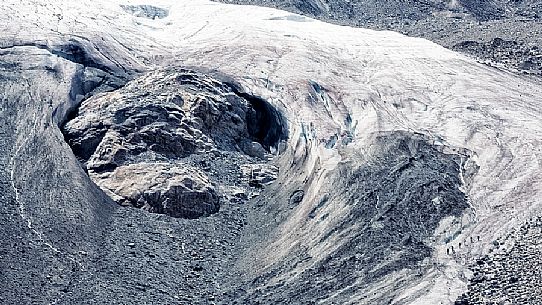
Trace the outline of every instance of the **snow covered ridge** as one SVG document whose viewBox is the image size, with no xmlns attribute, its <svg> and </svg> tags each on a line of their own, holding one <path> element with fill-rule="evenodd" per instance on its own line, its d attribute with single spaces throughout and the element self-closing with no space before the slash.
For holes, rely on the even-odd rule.
<svg viewBox="0 0 542 305">
<path fill-rule="evenodd" d="M 4 1 L 0 3 L 0 66 L 1 118 L 10 129 L 0 133 L 3 145 L 1 162 L 7 155 L 6 202 L 13 195 L 13 205 L 24 212 L 23 223 L 31 223 L 29 247 L 53 269 L 51 278 L 73 278 L 45 285 L 42 292 L 23 291 L 28 299 L 70 304 L 81 302 L 74 290 L 100 287 L 100 293 L 89 296 L 97 300 L 142 299 L 135 291 L 144 291 L 148 302 L 158 299 L 188 304 L 205 303 L 207 295 L 184 301 L 179 290 L 193 295 L 199 287 L 219 303 L 237 300 L 279 303 L 289 300 L 296 304 L 328 303 L 355 304 L 451 304 L 466 290 L 469 273 L 465 264 L 488 252 L 492 241 L 541 211 L 542 195 L 542 84 L 488 67 L 422 39 L 407 38 L 399 34 L 336 26 L 273 9 L 220 4 L 207 1 Z M 60 124 L 74 107 L 85 98 L 105 90 L 111 91 L 136 78 L 144 95 L 146 73 L 165 67 L 176 69 L 192 67 L 230 76 L 250 95 L 261 97 L 282 113 L 288 124 L 288 143 L 271 162 L 279 168 L 278 181 L 264 188 L 239 222 L 247 226 L 238 238 L 219 236 L 223 226 L 218 215 L 195 221 L 169 220 L 112 208 L 82 170 L 51 119 Z M 157 245 L 145 250 L 163 264 L 149 264 L 133 250 L 150 229 L 183 243 L 173 247 L 165 238 L 151 238 Z M 13 298 L 12 291 L 35 285 L 15 272 L 5 275 L 14 283 L 1 289 L 4 300 Z M 135 259 L 112 275 L 102 266 L 117 266 L 119 252 Z M 203 280 L 171 275 L 171 269 L 202 273 Z M 205 231 L 205 247 L 184 240 Z M 41 268 L 22 259 L 13 261 L 24 270 Z M 5 228 L 18 227 L 16 218 L 2 219 Z M 159 251 L 171 248 L 180 253 L 175 259 Z M 225 247 L 208 256 L 201 254 L 219 244 Z M 196 266 L 185 263 L 188 256 L 204 262 Z M 15 247 L 10 258 L 22 257 Z M 47 256 L 47 248 L 54 249 L 57 256 Z M 125 283 L 146 282 L 135 288 Z M 121 243 L 129 238 L 135 240 L 126 246 Z"/>
</svg>

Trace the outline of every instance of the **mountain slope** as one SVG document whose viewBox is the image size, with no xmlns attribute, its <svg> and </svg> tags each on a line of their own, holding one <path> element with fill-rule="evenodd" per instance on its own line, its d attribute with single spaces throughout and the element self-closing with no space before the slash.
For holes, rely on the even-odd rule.
<svg viewBox="0 0 542 305">
<path fill-rule="evenodd" d="M 4 1 L 0 36 L 1 164 L 3 237 L 1 247 L 2 302 L 59 304 L 173 304 L 315 304 L 451 304 L 465 291 L 471 273 L 465 264 L 489 253 L 493 241 L 539 213 L 542 196 L 540 82 L 483 65 L 428 41 L 399 34 L 332 25 L 279 10 L 221 4 L 205 1 L 155 1 L 151 6 L 139 7 L 133 1 L 33 1 Z M 91 128 L 105 128 L 119 137 L 109 148 L 103 140 L 93 157 L 111 156 L 106 149 L 113 148 L 124 158 L 106 160 L 118 167 L 160 163 L 148 171 L 161 171 L 165 163 L 186 164 L 206 174 L 220 196 L 220 210 L 191 219 L 170 217 L 116 204 L 104 193 L 102 180 L 75 156 L 61 131 L 94 116 L 104 115 L 103 126 L 90 124 Z M 161 150 L 181 137 L 204 140 L 202 151 L 172 156 Z M 229 121 L 246 123 L 240 133 L 258 143 L 266 151 L 237 148 L 228 136 L 237 135 L 220 115 L 224 112 Z M 212 130 L 202 113 L 213 113 L 215 104 L 228 111 L 216 113 L 222 130 Z M 234 111 L 238 104 L 249 113 L 251 104 L 257 120 Z M 191 123 L 175 125 L 179 117 L 191 119 Z M 276 130 L 270 138 L 263 130 Z"/>
</svg>

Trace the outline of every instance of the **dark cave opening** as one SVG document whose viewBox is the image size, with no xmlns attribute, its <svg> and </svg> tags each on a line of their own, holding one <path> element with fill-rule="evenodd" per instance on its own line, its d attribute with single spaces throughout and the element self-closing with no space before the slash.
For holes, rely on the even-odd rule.
<svg viewBox="0 0 542 305">
<path fill-rule="evenodd" d="M 272 147 L 277 148 L 280 142 L 287 139 L 288 135 L 288 131 L 286 121 L 281 112 L 274 107 L 267 101 L 260 97 L 249 94 L 240 90 L 238 86 L 230 83 L 228 84 L 235 94 L 249 102 L 253 111 L 247 112 L 246 122 L 248 131 L 253 141 L 260 143 L 268 152 Z"/>
<path fill-rule="evenodd" d="M 272 147 L 277 147 L 280 141 L 286 138 L 284 131 L 283 121 L 279 112 L 263 99 L 251 96 L 242 96 L 249 101 L 254 111 L 247 114 L 247 128 L 251 137 L 262 145 L 267 151 Z"/>
</svg>

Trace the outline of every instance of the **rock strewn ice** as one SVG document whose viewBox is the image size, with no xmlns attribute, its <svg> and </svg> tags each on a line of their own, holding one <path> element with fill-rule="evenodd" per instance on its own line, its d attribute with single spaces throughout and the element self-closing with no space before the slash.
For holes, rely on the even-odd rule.
<svg viewBox="0 0 542 305">
<path fill-rule="evenodd" d="M 468 54 L 490 65 L 496 65 L 527 74 L 542 76 L 542 50 L 539 46 L 542 42 L 542 1 L 536 0 L 511 1 L 505 0 L 438 0 L 426 1 L 412 0 L 408 1 L 390 0 L 384 2 L 371 0 L 367 1 L 315 0 L 272 0 L 216 0 L 222 2 L 265 6 L 278 8 L 304 15 L 328 22 L 367 28 L 396 31 L 412 37 L 422 37 L 451 49 Z M 300 21 L 309 20 L 293 15 L 282 18 Z"/>
<path fill-rule="evenodd" d="M 270 9 L 226 5 L 202 1 L 154 1 L 156 6 L 167 8 L 170 15 L 161 19 L 140 18 L 123 10 L 124 1 L 5 1 L 0 4 L 1 81 L 0 170 L 2 240 L 0 296 L 8 302 L 56 304 L 117 303 L 175 304 L 244 303 L 451 304 L 466 290 L 470 272 L 464 263 L 487 253 L 492 241 L 540 211 L 542 196 L 540 82 L 485 66 L 422 39 L 408 38 L 396 33 L 340 27 Z M 131 78 L 140 87 L 95 95 L 83 106 L 102 114 L 104 127 L 94 123 L 80 129 L 80 157 L 90 172 L 113 174 L 124 167 L 169 163 L 165 168 L 197 168 L 195 177 L 214 186 L 221 199 L 219 212 L 196 219 L 175 218 L 117 206 L 88 178 L 55 123 L 63 122 L 68 111 L 89 95 L 117 88 Z M 180 130 L 178 105 L 167 99 L 179 90 L 162 82 L 165 66 L 178 71 L 187 67 L 205 67 L 199 81 L 223 90 L 214 72 L 229 76 L 238 84 L 225 90 L 252 105 L 259 115 L 247 120 L 248 148 L 231 140 L 241 131 L 228 123 L 232 137 L 224 137 L 202 122 L 186 120 L 187 134 Z M 278 153 L 268 168 L 248 177 L 241 171 L 248 164 L 265 162 L 257 157 L 263 150 Z M 115 96 L 131 96 L 126 117 L 115 118 L 114 105 L 92 106 Z M 163 143 L 172 138 L 183 147 L 169 152 Z M 206 85 L 190 95 L 214 95 Z M 276 174 L 278 179 L 261 189 L 258 185 Z M 137 126 L 149 136 L 137 138 Z M 274 145 L 287 134 L 287 142 Z M 531 285 L 525 293 L 538 293 Z M 225 107 L 225 98 L 214 106 Z M 446 254 L 453 245 L 456 254 Z"/>
</svg>

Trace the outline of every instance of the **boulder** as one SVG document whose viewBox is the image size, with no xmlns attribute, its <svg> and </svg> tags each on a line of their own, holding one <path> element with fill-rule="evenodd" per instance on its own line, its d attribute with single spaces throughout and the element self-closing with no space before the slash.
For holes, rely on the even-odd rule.
<svg viewBox="0 0 542 305">
<path fill-rule="evenodd" d="M 249 185 L 255 187 L 262 187 L 271 183 L 277 179 L 279 171 L 277 167 L 269 164 L 246 164 L 241 167 L 243 177 L 247 180 Z"/>
<path fill-rule="evenodd" d="M 207 176 L 196 168 L 190 166 L 165 163 L 138 163 L 116 167 L 112 172 L 98 173 L 91 171 L 89 173 L 92 179 L 118 203 L 125 206 L 131 206 L 155 213 L 159 213 L 182 218 L 196 218 L 209 215 L 219 211 L 219 197 L 214 187 L 210 182 Z"/>
</svg>

